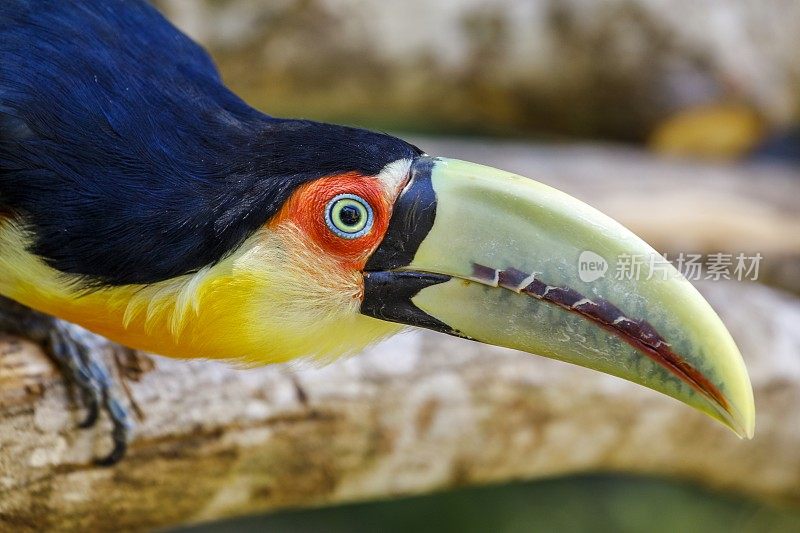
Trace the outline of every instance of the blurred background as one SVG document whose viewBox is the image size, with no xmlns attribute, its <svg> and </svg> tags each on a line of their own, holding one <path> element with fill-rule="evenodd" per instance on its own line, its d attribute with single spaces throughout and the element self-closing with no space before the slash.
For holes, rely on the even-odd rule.
<svg viewBox="0 0 800 533">
<path fill-rule="evenodd" d="M 782 299 L 784 309 L 800 309 L 800 61 L 800 2 L 789 0 L 403 0 L 157 0 L 156 4 L 173 22 L 209 49 L 231 88 L 249 102 L 271 115 L 309 118 L 386 130 L 409 139 L 431 154 L 445 154 L 512 170 L 560 188 L 617 218 L 669 257 L 685 252 L 763 255 L 756 281 L 772 288 L 746 294 Z M 800 531 L 800 486 L 788 497 L 746 498 L 740 494 L 717 492 L 676 479 L 590 475 L 579 477 L 458 491 L 405 500 L 281 514 L 200 527 L 196 531 L 248 530 L 297 531 L 407 530 L 468 531 L 592 530 L 605 531 Z M 797 339 L 796 322 L 768 332 L 749 327 L 745 316 L 739 334 Z M 761 420 L 758 432 L 770 432 L 769 424 L 781 424 L 800 434 L 800 412 L 787 411 L 784 418 Z M 793 398 L 800 381 L 775 367 L 755 376 L 779 377 Z M 788 351 L 794 373 L 800 363 L 800 353 Z"/>
<path fill-rule="evenodd" d="M 791 129 L 798 117 L 800 74 L 800 6 L 791 0 L 741 0 L 697 2 L 690 0 L 408 0 L 399 3 L 372 0 L 160 0 L 156 2 L 176 24 L 210 48 L 229 84 L 248 101 L 275 114 L 370 125 L 376 128 L 412 132 L 510 136 L 549 140 L 596 139 L 646 144 L 662 151 L 724 157 L 749 151 L 774 134 Z"/>
</svg>

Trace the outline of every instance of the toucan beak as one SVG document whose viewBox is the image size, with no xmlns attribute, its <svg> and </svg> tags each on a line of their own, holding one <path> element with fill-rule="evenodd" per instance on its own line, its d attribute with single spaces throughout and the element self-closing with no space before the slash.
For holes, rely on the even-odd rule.
<svg viewBox="0 0 800 533">
<path fill-rule="evenodd" d="M 751 384 L 740 354 L 724 324 L 695 288 L 647 244 L 617 222 L 568 195 L 537 182 L 488 167 L 461 161 L 423 156 L 413 162 L 410 181 L 398 197 L 386 236 L 365 267 L 362 313 L 383 320 L 428 328 L 490 344 L 513 348 L 599 370 L 667 394 L 718 419 L 741 436 L 753 437 L 754 407 Z"/>
</svg>

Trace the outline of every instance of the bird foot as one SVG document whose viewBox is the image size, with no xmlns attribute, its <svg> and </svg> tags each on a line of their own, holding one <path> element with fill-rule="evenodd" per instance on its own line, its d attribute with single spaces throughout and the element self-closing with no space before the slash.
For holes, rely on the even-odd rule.
<svg viewBox="0 0 800 533">
<path fill-rule="evenodd" d="M 109 466 L 118 462 L 125 454 L 132 426 L 126 407 L 120 402 L 113 389 L 113 380 L 101 358 L 97 354 L 101 346 L 97 336 L 78 326 L 35 311 L 6 298 L 0 298 L 0 330 L 29 339 L 41 345 L 58 365 L 63 377 L 80 391 L 87 413 L 83 421 L 79 424 L 79 428 L 90 428 L 96 425 L 102 408 L 111 420 L 113 448 L 109 454 L 95 460 L 95 464 Z"/>
</svg>

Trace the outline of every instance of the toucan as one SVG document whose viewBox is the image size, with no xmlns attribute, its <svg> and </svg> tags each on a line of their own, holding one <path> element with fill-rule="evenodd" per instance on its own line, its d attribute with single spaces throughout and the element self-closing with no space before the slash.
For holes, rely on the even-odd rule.
<svg viewBox="0 0 800 533">
<path fill-rule="evenodd" d="M 125 346 L 177 358 L 222 359 L 245 364 L 278 363 L 300 358 L 323 360 L 348 355 L 411 326 L 563 360 L 627 379 L 671 396 L 718 419 L 741 436 L 751 437 L 755 423 L 752 390 L 742 358 L 729 332 L 707 302 L 675 268 L 644 261 L 637 276 L 616 274 L 622 259 L 658 256 L 653 249 L 623 226 L 573 197 L 536 181 L 477 164 L 436 156 L 393 136 L 360 128 L 269 116 L 245 103 L 226 87 L 208 54 L 144 0 L 4 0 L 0 6 L 0 294 L 5 298 L 0 327 L 39 340 L 85 394 L 91 425 L 99 408 L 113 420 L 114 449 L 101 463 L 121 459 L 131 423 L 109 385 L 108 375 L 90 350 L 87 330 Z"/>
</svg>

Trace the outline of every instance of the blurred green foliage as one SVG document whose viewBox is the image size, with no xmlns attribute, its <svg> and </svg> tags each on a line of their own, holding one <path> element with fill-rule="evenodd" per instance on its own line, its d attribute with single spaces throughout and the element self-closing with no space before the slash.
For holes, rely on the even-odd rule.
<svg viewBox="0 0 800 533">
<path fill-rule="evenodd" d="M 768 532 L 775 533 L 800 531 L 800 510 L 776 507 L 730 495 L 717 493 L 688 484 L 640 477 L 593 475 L 490 487 L 457 490 L 428 496 L 257 516 L 188 528 L 187 533 L 207 533 L 227 531 L 248 532 L 324 532 L 328 533 L 368 531 L 425 533 L 430 532 L 570 532 L 574 531 L 671 533 L 675 532 L 732 533 Z"/>
</svg>

